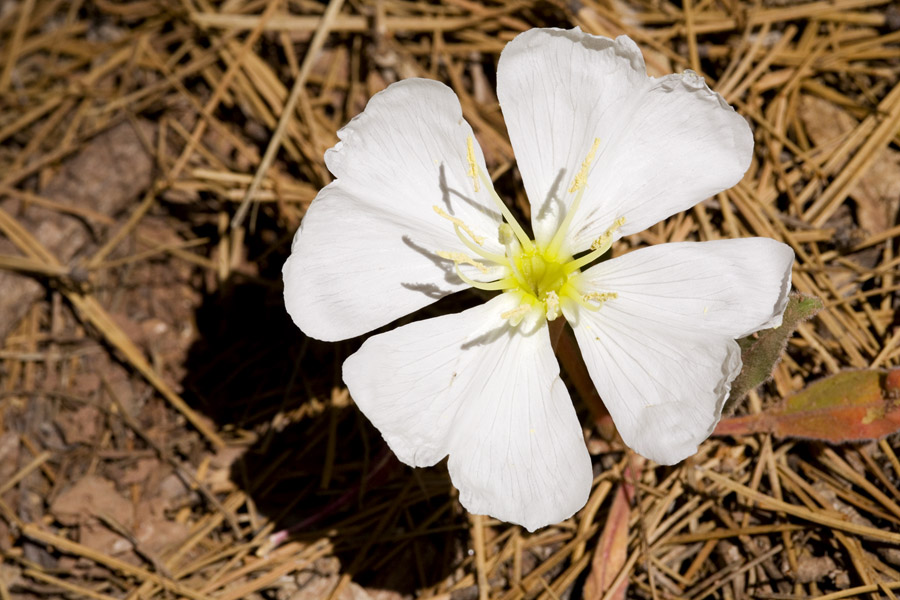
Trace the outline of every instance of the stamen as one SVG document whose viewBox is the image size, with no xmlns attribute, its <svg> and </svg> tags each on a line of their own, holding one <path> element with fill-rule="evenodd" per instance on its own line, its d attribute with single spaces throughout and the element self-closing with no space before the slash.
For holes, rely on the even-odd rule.
<svg viewBox="0 0 900 600">
<path fill-rule="evenodd" d="M 545 298 L 546 316 L 548 321 L 552 321 L 559 317 L 561 313 L 559 297 L 556 292 L 552 291 L 546 292 Z"/>
<path fill-rule="evenodd" d="M 515 326 L 519 324 L 532 308 L 529 304 L 521 304 L 516 308 L 501 314 L 501 318 L 509 320 L 511 325 Z"/>
<path fill-rule="evenodd" d="M 590 263 L 604 254 L 611 247 L 613 234 L 625 224 L 625 217 L 619 217 L 608 230 L 592 243 L 591 247 L 592 251 L 578 259 L 573 260 L 565 264 L 563 268 L 566 273 L 571 273 Z"/>
<path fill-rule="evenodd" d="M 479 192 L 478 171 L 479 171 L 475 156 L 473 136 L 469 135 L 467 138 L 467 150 L 466 157 L 469 167 L 467 175 L 472 178 L 475 192 Z"/>
<path fill-rule="evenodd" d="M 553 259 L 557 258 L 560 249 L 565 238 L 574 215 L 578 208 L 583 197 L 587 182 L 587 176 L 589 168 L 595 156 L 600 143 L 600 138 L 595 138 L 591 148 L 582 165 L 572 185 L 568 191 L 571 193 L 578 192 L 570 205 L 563 220 L 560 224 L 546 251 L 547 256 Z"/>
<path fill-rule="evenodd" d="M 467 284 L 477 289 L 480 289 L 486 291 L 495 291 L 511 289 L 518 287 L 518 284 L 515 279 L 509 277 L 492 282 L 478 282 L 468 277 L 461 272 L 458 263 L 455 263 L 455 269 L 458 277 Z"/>
<path fill-rule="evenodd" d="M 454 230 L 460 240 L 468 249 L 484 259 L 493 262 L 502 266 L 508 266 L 509 262 L 505 256 L 489 252 L 476 245 L 466 237 L 458 226 L 454 225 Z"/>
<path fill-rule="evenodd" d="M 509 265 L 505 256 L 485 251 L 481 246 L 485 240 L 484 238 L 475 234 L 471 228 L 466 225 L 463 221 L 450 215 L 436 205 L 432 208 L 437 214 L 445 218 L 453 223 L 455 232 L 458 238 L 468 249 L 484 259 L 502 265 Z"/>
<path fill-rule="evenodd" d="M 524 249 L 529 252 L 533 250 L 533 246 L 532 242 L 512 214 L 510 210 L 496 192 L 493 187 L 493 183 L 487 175 L 482 169 L 477 168 L 478 174 L 504 218 L 515 234 Z"/>
<path fill-rule="evenodd" d="M 512 229 L 506 222 L 500 224 L 498 234 L 499 241 L 504 245 L 506 253 L 506 260 L 504 264 L 509 268 L 515 279 L 521 287 L 527 287 L 527 281 L 520 269 L 516 259 L 521 256 L 521 247 Z"/>
<path fill-rule="evenodd" d="M 571 193 L 581 190 L 586 186 L 587 180 L 587 174 L 590 166 L 595 157 L 598 148 L 600 143 L 600 138 L 594 138 L 592 146 L 582 164 L 568 192 Z"/>
<path fill-rule="evenodd" d="M 489 271 L 488 267 L 465 254 L 458 252 L 453 252 L 439 251 L 435 253 L 440 257 L 452 261 L 458 265 L 461 264 L 468 264 L 473 266 L 486 275 Z"/>
<path fill-rule="evenodd" d="M 460 219 L 449 214 L 438 206 L 433 204 L 433 210 L 440 216 L 448 220 L 460 229 L 469 235 L 474 242 L 480 246 L 484 244 L 484 238 L 474 233 L 471 228 Z"/>
<path fill-rule="evenodd" d="M 603 248 L 609 249 L 611 243 L 611 239 L 616 230 L 618 230 L 625 222 L 625 217 L 620 217 L 614 222 L 612 226 L 605 231 L 598 239 L 593 242 L 591 246 L 592 250 Z"/>
</svg>

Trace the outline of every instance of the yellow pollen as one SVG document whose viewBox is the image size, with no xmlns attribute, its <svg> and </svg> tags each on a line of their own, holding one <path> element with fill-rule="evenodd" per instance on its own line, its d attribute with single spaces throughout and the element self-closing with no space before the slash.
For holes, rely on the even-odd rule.
<svg viewBox="0 0 900 600">
<path fill-rule="evenodd" d="M 591 248 L 593 250 L 606 246 L 607 248 L 610 241 L 615 232 L 625 224 L 625 217 L 620 217 L 614 222 L 612 226 L 608 229 L 596 240 L 592 243 Z"/>
<path fill-rule="evenodd" d="M 480 290 L 512 295 L 514 307 L 499 315 L 512 326 L 517 326 L 529 315 L 552 321 L 563 315 L 562 306 L 578 305 L 588 311 L 598 311 L 606 301 L 619 297 L 615 292 L 582 292 L 585 288 L 581 279 L 581 269 L 598 258 L 609 249 L 616 231 L 625 224 L 625 218 L 618 218 L 592 245 L 590 251 L 574 259 L 568 240 L 570 225 L 584 195 L 590 166 L 596 158 L 600 144 L 600 138 L 595 139 L 579 170 L 569 191 L 576 193 L 549 243 L 538 243 L 531 239 L 493 188 L 493 182 L 476 160 L 473 136 L 468 135 L 466 148 L 467 176 L 472 178 L 477 192 L 481 183 L 502 217 L 495 240 L 479 236 L 461 220 L 436 204 L 432 207 L 436 214 L 450 222 L 462 246 L 461 251 L 449 250 L 434 252 L 437 257 L 453 262 L 456 275 L 463 283 Z M 468 265 L 478 270 L 488 281 L 477 281 L 461 270 L 461 265 Z M 491 252 L 498 241 L 504 250 Z"/>
<path fill-rule="evenodd" d="M 600 305 L 609 300 L 618 298 L 618 294 L 615 292 L 591 292 L 582 295 L 582 299 L 586 302 L 592 301 L 596 302 Z"/>
<path fill-rule="evenodd" d="M 594 241 L 591 246 L 591 252 L 577 259 L 571 260 L 563 266 L 564 272 L 571 273 L 576 271 L 600 257 L 611 247 L 613 234 L 625 223 L 625 218 L 620 216 L 606 232 Z"/>
<path fill-rule="evenodd" d="M 478 166 L 476 162 L 476 158 L 474 148 L 474 143 L 473 136 L 469 135 L 467 138 L 467 146 L 466 157 L 469 167 L 467 175 L 472 178 L 475 192 L 479 192 L 479 183 Z"/>
<path fill-rule="evenodd" d="M 586 186 L 587 178 L 587 174 L 590 166 L 596 155 L 596 153 L 600 143 L 600 138 L 595 138 L 591 147 L 579 170 L 575 177 L 575 179 L 568 191 L 569 193 L 573 193 L 582 189 Z"/>
<path fill-rule="evenodd" d="M 473 266 L 483 273 L 487 274 L 489 270 L 487 266 L 460 252 L 455 252 L 439 251 L 435 253 L 440 257 L 452 261 L 456 264 L 467 264 Z"/>
<path fill-rule="evenodd" d="M 558 259 L 562 251 L 566 236 L 569 232 L 569 227 L 575 214 L 579 207 L 585 192 L 589 167 L 594 159 L 600 142 L 600 138 L 595 138 L 591 148 L 584 160 L 568 192 L 576 195 L 568 207 L 565 215 L 550 243 L 545 250 L 547 257 L 553 260 Z"/>
<path fill-rule="evenodd" d="M 475 243 L 482 246 L 484 242 L 484 238 L 475 234 L 469 226 L 465 224 L 462 220 L 449 214 L 438 206 L 433 204 L 433 210 L 440 216 L 448 220 L 468 234 Z"/>
<path fill-rule="evenodd" d="M 505 312 L 501 314 L 501 318 L 509 320 L 510 324 L 514 326 L 519 324 L 527 313 L 531 310 L 531 306 L 527 304 L 522 304 L 514 309 Z"/>
<path fill-rule="evenodd" d="M 559 297 L 555 291 L 548 291 L 545 295 L 546 316 L 549 321 L 552 321 L 559 317 L 561 313 Z"/>
</svg>

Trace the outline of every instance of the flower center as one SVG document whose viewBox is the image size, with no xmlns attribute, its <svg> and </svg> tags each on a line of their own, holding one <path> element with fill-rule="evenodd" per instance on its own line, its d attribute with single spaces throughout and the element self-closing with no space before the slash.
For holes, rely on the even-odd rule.
<svg viewBox="0 0 900 600">
<path fill-rule="evenodd" d="M 505 250 L 503 255 L 489 252 L 483 248 L 484 238 L 476 234 L 459 219 L 448 214 L 438 206 L 433 207 L 435 212 L 452 223 L 458 237 L 468 249 L 478 256 L 479 260 L 460 252 L 437 252 L 438 256 L 454 262 L 458 276 L 468 284 L 478 289 L 503 291 L 518 298 L 518 307 L 500 315 L 515 326 L 534 310 L 551 321 L 560 316 L 563 302 L 572 301 L 589 310 L 598 310 L 604 302 L 618 296 L 613 292 L 585 291 L 580 278 L 581 268 L 596 260 L 610 248 L 615 231 L 625 223 L 624 218 L 617 219 L 608 230 L 593 243 L 589 252 L 576 259 L 567 253 L 565 242 L 572 219 L 583 197 L 589 168 L 599 146 L 599 138 L 595 140 L 569 190 L 575 196 L 563 220 L 549 243 L 543 246 L 530 239 L 505 204 L 494 191 L 492 182 L 476 162 L 472 136 L 467 141 L 468 176 L 472 178 L 475 191 L 479 191 L 479 181 L 484 184 L 505 220 L 499 227 L 499 240 Z M 471 265 L 484 274 L 489 274 L 491 265 L 505 267 L 506 276 L 491 282 L 474 281 L 460 270 L 460 264 Z"/>
<path fill-rule="evenodd" d="M 561 311 L 560 300 L 576 293 L 568 284 L 569 278 L 578 271 L 567 271 L 566 266 L 568 261 L 562 262 L 556 257 L 548 256 L 547 249 L 540 249 L 535 245 L 528 251 L 523 250 L 519 244 L 507 244 L 506 258 L 516 287 L 511 286 L 505 291 L 519 295 L 519 307 L 527 307 L 529 311 L 534 307 L 541 309 L 548 319 L 552 320 L 559 316 Z M 523 315 L 527 312 L 523 309 Z"/>
</svg>

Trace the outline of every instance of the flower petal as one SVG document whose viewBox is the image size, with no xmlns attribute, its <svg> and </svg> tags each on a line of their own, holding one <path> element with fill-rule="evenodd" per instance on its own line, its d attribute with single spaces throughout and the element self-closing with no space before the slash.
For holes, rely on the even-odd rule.
<svg viewBox="0 0 900 600">
<path fill-rule="evenodd" d="M 662 244 L 636 250 L 617 258 L 599 263 L 578 276 L 577 288 L 584 293 L 594 291 L 618 293 L 618 304 L 627 303 L 649 326 L 671 327 L 692 331 L 706 331 L 737 339 L 763 329 L 780 326 L 789 295 L 794 254 L 790 247 L 773 239 L 757 237 L 703 242 L 689 242 Z"/>
<path fill-rule="evenodd" d="M 686 332 L 669 328 L 648 327 L 641 319 L 616 308 L 617 300 L 607 302 L 598 312 L 584 317 L 573 329 L 591 377 L 625 443 L 638 453 L 661 464 L 674 464 L 695 453 L 699 444 L 709 436 L 719 419 L 732 382 L 741 370 L 740 348 L 735 341 L 727 337 Z"/>
<path fill-rule="evenodd" d="M 417 322 L 371 338 L 344 363 L 343 377 L 356 403 L 378 429 L 400 460 L 412 466 L 431 466 L 450 453 L 449 470 L 463 505 L 470 511 L 521 524 L 531 530 L 569 517 L 586 503 L 592 480 L 591 464 L 575 412 L 559 373 L 544 320 L 535 328 L 512 327 L 499 315 L 515 307 L 517 300 L 505 293 L 484 304 L 460 313 Z"/>
<path fill-rule="evenodd" d="M 446 85 L 425 79 L 409 79 L 392 85 L 373 97 L 363 112 L 337 133 L 341 141 L 325 155 L 326 164 L 337 179 L 321 191 L 309 208 L 294 239 L 291 256 L 284 266 L 285 303 L 294 321 L 307 335 L 324 340 L 344 339 L 365 333 L 467 286 L 457 277 L 452 263 L 435 255 L 439 251 L 470 253 L 455 234 L 452 223 L 435 212 L 434 205 L 461 220 L 484 239 L 485 250 L 503 254 L 496 236 L 501 219 L 482 184 L 477 194 L 468 175 L 467 141 L 473 130 L 463 119 L 458 99 Z M 484 169 L 483 154 L 475 143 L 475 161 Z"/>
<path fill-rule="evenodd" d="M 585 310 L 570 302 L 564 306 L 593 380 L 625 442 L 637 452 L 662 464 L 673 464 L 694 453 L 699 443 L 706 439 L 718 421 L 731 384 L 741 369 L 740 349 L 733 339 L 780 323 L 787 300 L 793 252 L 783 244 L 763 238 L 696 243 L 665 244 L 635 251 L 591 268 L 581 275 L 577 285 L 581 291 L 615 292 L 618 296 L 605 302 L 598 311 Z"/>
<path fill-rule="evenodd" d="M 534 29 L 519 35 L 503 50 L 498 67 L 498 95 L 527 192 L 532 204 L 532 222 L 538 242 L 546 244 L 556 231 L 575 195 L 569 191 L 596 138 L 600 145 L 588 171 L 584 197 L 570 224 L 569 252 L 583 252 L 621 216 L 626 221 L 615 237 L 639 231 L 738 182 L 750 163 L 753 141 L 748 124 L 717 94 L 709 90 L 701 78 L 692 72 L 655 79 L 647 76 L 639 48 L 625 35 L 613 40 L 586 34 L 578 30 Z"/>
</svg>

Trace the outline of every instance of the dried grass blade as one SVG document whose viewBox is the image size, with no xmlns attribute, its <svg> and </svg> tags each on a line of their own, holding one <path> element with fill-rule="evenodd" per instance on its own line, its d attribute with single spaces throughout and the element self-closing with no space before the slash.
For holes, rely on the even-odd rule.
<svg viewBox="0 0 900 600">
<path fill-rule="evenodd" d="M 179 583 L 148 571 L 144 569 L 75 542 L 43 530 L 35 524 L 29 523 L 23 527 L 22 534 L 33 540 L 53 547 L 62 552 L 87 558 L 114 570 L 139 579 L 152 582 L 166 589 L 195 600 L 208 600 L 208 597 L 193 590 Z"/>
<path fill-rule="evenodd" d="M 782 511 L 793 516 L 828 527 L 864 536 L 894 544 L 900 544 L 900 534 L 881 530 L 871 527 L 859 525 L 845 520 L 842 515 L 831 516 L 830 511 L 815 511 L 789 503 L 777 500 L 766 495 L 755 491 L 707 468 L 698 467 L 706 477 L 739 495 L 759 503 L 761 507 Z"/>
<path fill-rule="evenodd" d="M 323 17 L 321 25 L 316 31 L 301 65 L 300 72 L 294 83 L 275 130 L 269 142 L 261 162 L 231 223 L 231 229 L 239 229 L 250 207 L 250 204 L 263 180 L 278 150 L 281 146 L 281 141 L 294 114 L 297 104 L 313 65 L 331 31 L 331 27 L 343 4 L 344 0 L 330 0 Z"/>
</svg>

